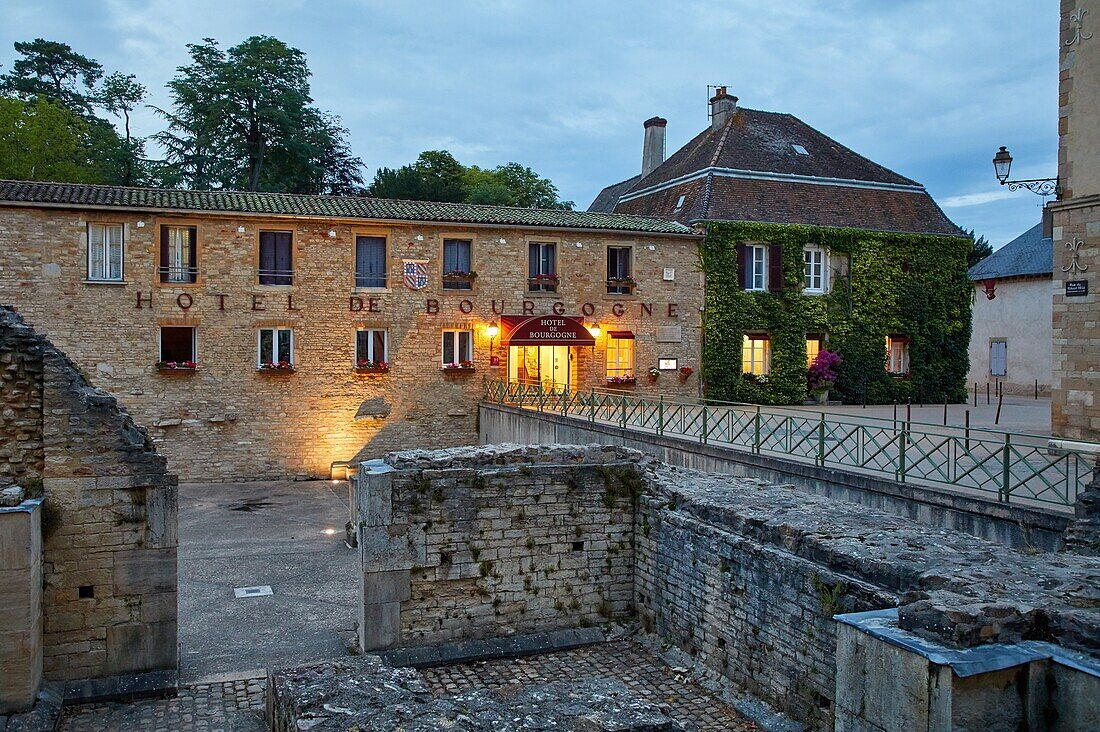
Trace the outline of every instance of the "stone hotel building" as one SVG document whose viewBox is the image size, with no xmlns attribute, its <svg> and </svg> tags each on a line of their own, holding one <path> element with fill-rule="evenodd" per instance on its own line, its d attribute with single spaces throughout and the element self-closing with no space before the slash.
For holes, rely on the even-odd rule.
<svg viewBox="0 0 1100 732">
<path fill-rule="evenodd" d="M 184 480 L 330 475 L 331 466 L 409 446 L 442 447 L 477 442 L 476 403 L 487 379 L 506 379 L 558 389 L 611 388 L 683 396 L 698 394 L 698 368 L 703 281 L 698 266 L 699 236 L 683 224 L 643 216 L 321 196 L 164 190 L 0 180 L 0 303 L 13 307 L 76 362 L 94 384 L 112 392 L 150 433 Z"/>
</svg>

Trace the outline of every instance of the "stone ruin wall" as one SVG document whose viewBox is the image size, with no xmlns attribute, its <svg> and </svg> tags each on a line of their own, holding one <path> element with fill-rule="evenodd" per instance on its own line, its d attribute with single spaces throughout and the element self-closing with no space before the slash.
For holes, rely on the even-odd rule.
<svg viewBox="0 0 1100 732">
<path fill-rule="evenodd" d="M 7 308 L 0 308 L 0 484 L 22 484 L 31 495 L 41 490 L 45 497 L 41 511 L 43 539 L 42 556 L 43 667 L 46 680 L 63 680 L 112 676 L 177 667 L 176 554 L 176 477 L 168 473 L 165 458 L 157 454 L 147 434 L 106 393 L 92 388 L 72 362 Z"/>
<path fill-rule="evenodd" d="M 632 463 L 620 451 L 598 447 L 550 451 L 477 448 L 433 452 L 413 451 L 392 454 L 386 459 L 394 471 L 373 477 L 370 486 L 388 493 L 387 506 L 368 507 L 359 530 L 365 560 L 362 641 L 366 649 L 433 644 L 451 640 L 490 637 L 589 626 L 630 615 L 633 605 L 633 492 L 643 487 Z"/>
<path fill-rule="evenodd" d="M 714 672 L 812 728 L 831 729 L 836 713 L 837 614 L 898 607 L 901 628 L 956 647 L 1039 639 L 1094 657 L 1100 656 L 1100 558 L 1021 553 L 966 534 L 926 527 L 893 515 L 750 478 L 708 474 L 669 466 L 630 450 L 607 446 L 538 446 L 492 445 L 478 448 L 390 454 L 392 473 L 359 476 L 359 492 L 367 525 L 361 527 L 367 598 L 390 601 L 395 625 L 383 638 L 367 620 L 365 649 L 430 644 L 458 638 L 501 636 L 605 621 L 598 605 L 610 598 L 613 619 L 639 618 L 642 627 L 684 650 Z M 644 482 L 635 504 L 635 488 L 614 488 L 630 470 Z M 385 588 L 395 569 L 410 574 L 398 594 Z M 614 512 L 604 505 L 609 484 L 617 494 Z M 585 540 L 583 557 L 571 551 L 574 536 Z M 454 544 L 473 540 L 487 555 Z M 582 607 L 570 613 L 571 598 L 582 598 Z M 563 571 L 546 574 L 561 559 Z M 368 618 L 384 617 L 379 606 Z M 526 571 L 532 559 L 540 571 Z M 445 546 L 454 551 L 444 563 Z"/>
</svg>

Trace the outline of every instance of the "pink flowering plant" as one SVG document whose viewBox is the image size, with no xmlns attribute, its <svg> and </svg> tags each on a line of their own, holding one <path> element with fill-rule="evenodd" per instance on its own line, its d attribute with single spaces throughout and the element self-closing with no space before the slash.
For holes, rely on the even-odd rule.
<svg viewBox="0 0 1100 732">
<path fill-rule="evenodd" d="M 606 382 L 609 384 L 636 384 L 636 378 L 632 375 L 617 375 L 613 376 L 607 377 Z"/>
<path fill-rule="evenodd" d="M 843 362 L 837 353 L 826 350 L 821 350 L 809 367 L 807 372 L 808 388 L 811 393 L 820 394 L 828 391 L 834 385 L 837 378 L 836 368 Z"/>
<path fill-rule="evenodd" d="M 475 367 L 474 362 L 470 360 L 461 360 L 463 361 L 453 362 L 444 365 L 443 369 L 448 371 L 455 370 L 473 370 Z"/>
<path fill-rule="evenodd" d="M 356 361 L 356 369 L 361 370 L 384 372 L 389 370 L 388 362 L 379 360 L 379 361 L 369 359 L 361 358 Z"/>
<path fill-rule="evenodd" d="M 159 370 L 195 370 L 197 367 L 197 363 L 193 361 L 156 361 L 156 368 Z"/>
<path fill-rule="evenodd" d="M 281 360 L 274 362 L 264 362 L 260 364 L 259 369 L 262 371 L 293 371 L 294 369 L 293 364 L 288 361 Z"/>
</svg>

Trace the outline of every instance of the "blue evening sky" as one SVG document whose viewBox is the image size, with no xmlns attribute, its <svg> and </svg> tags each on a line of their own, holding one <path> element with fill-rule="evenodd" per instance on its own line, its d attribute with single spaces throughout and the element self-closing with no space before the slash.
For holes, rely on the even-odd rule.
<svg viewBox="0 0 1100 732">
<path fill-rule="evenodd" d="M 706 126 L 706 84 L 726 84 L 744 107 L 791 113 L 865 156 L 924 184 L 954 222 L 985 235 L 998 247 L 1039 221 L 1042 198 L 1027 192 L 1012 193 L 997 185 L 990 160 L 998 145 L 1007 145 L 1015 158 L 1013 177 L 1043 177 L 1056 175 L 1058 0 L 821 0 L 555 1 L 193 0 L 7 0 L 0 5 L 0 65 L 10 66 L 13 42 L 38 37 L 63 41 L 113 70 L 135 73 L 150 91 L 150 104 L 166 105 L 165 83 L 187 58 L 185 44 L 209 36 L 228 46 L 254 34 L 271 34 L 307 53 L 317 105 L 340 116 L 368 170 L 410 162 L 421 150 L 447 148 L 463 163 L 489 166 L 516 160 L 553 179 L 563 196 L 586 208 L 600 188 L 639 171 L 643 120 L 656 114 L 666 117 L 670 153 Z M 145 111 L 135 120 L 138 135 L 160 130 L 160 119 Z"/>
</svg>

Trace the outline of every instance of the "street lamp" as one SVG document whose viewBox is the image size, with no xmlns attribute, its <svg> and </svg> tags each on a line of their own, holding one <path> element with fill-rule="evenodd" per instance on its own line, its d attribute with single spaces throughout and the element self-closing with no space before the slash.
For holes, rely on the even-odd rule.
<svg viewBox="0 0 1100 732">
<path fill-rule="evenodd" d="M 1015 191 L 1022 187 L 1040 195 L 1051 195 L 1060 196 L 1061 190 L 1058 178 L 1032 179 L 1012 181 L 1008 180 L 1013 159 L 1005 146 L 1001 146 L 993 158 L 993 162 L 996 177 L 1001 185 L 1008 185 L 1011 191 Z"/>
</svg>

